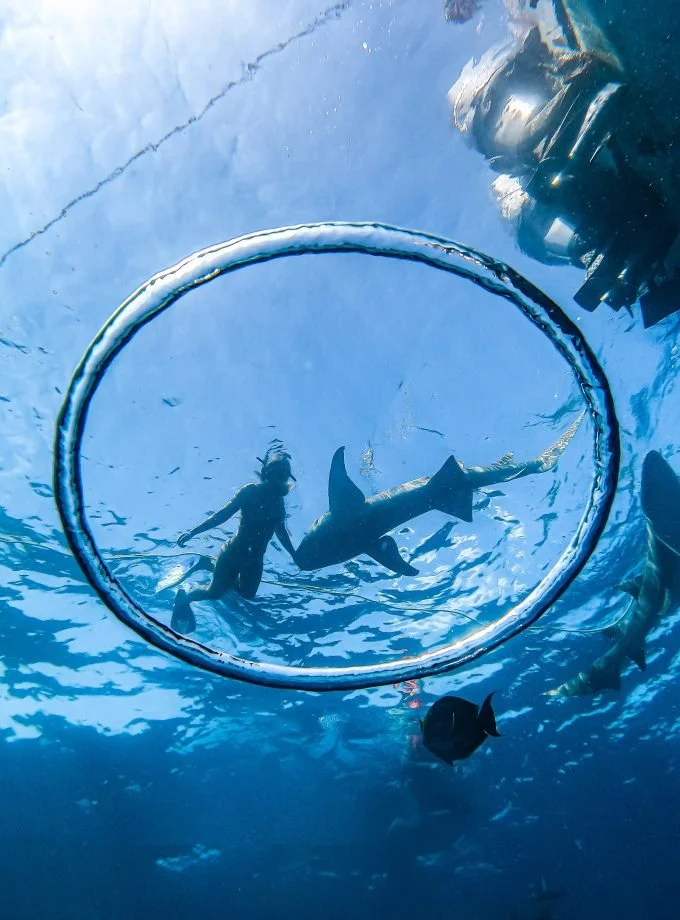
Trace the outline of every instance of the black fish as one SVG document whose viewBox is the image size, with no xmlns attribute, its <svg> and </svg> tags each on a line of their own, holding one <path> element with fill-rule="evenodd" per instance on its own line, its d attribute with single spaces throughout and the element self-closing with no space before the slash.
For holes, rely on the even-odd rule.
<svg viewBox="0 0 680 920">
<path fill-rule="evenodd" d="M 496 727 L 495 716 L 491 704 L 492 692 L 484 701 L 481 707 L 460 697 L 446 696 L 439 699 L 431 706 L 421 725 L 425 747 L 434 755 L 451 766 L 455 760 L 467 759 L 489 736 L 499 737 Z"/>
</svg>

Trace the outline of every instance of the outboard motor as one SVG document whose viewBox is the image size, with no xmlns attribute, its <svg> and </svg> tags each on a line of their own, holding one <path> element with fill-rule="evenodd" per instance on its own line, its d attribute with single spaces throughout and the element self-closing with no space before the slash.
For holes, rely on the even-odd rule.
<svg viewBox="0 0 680 920">
<path fill-rule="evenodd" d="M 680 273 L 676 271 L 680 222 L 663 193 L 663 183 L 650 176 L 644 156 L 655 135 L 655 127 L 613 48 L 581 0 L 538 0 L 534 5 L 522 6 L 513 19 L 514 36 L 508 44 L 486 53 L 479 62 L 469 62 L 448 94 L 456 126 L 487 159 L 492 169 L 502 174 L 491 184 L 503 218 L 511 224 L 522 251 L 546 264 L 568 263 L 586 270 L 585 280 L 574 296 L 577 303 L 591 312 L 603 301 L 616 310 L 640 302 L 645 327 L 680 308 Z"/>
</svg>

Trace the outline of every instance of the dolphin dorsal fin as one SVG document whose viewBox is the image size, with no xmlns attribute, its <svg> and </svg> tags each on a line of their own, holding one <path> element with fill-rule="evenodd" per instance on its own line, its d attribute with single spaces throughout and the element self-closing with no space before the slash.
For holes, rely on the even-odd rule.
<svg viewBox="0 0 680 920">
<path fill-rule="evenodd" d="M 339 447 L 332 458 L 329 476 L 328 492 L 329 502 L 329 510 L 331 514 L 339 515 L 354 511 L 362 507 L 365 502 L 365 496 L 356 484 L 351 480 L 346 471 L 344 457 L 344 447 Z"/>
</svg>

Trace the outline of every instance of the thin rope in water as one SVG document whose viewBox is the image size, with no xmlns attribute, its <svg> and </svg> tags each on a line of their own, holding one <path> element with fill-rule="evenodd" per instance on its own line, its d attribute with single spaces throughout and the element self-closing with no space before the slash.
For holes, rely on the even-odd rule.
<svg viewBox="0 0 680 920">
<path fill-rule="evenodd" d="M 673 554 L 679 558 L 680 558 L 680 551 L 666 541 L 664 540 L 655 533 L 654 532 L 654 536 L 657 541 L 666 548 Z"/>
<path fill-rule="evenodd" d="M 261 583 L 297 590 L 305 590 L 309 592 L 322 593 L 363 600 L 368 603 L 375 603 L 388 608 L 409 612 L 413 611 L 427 613 L 453 613 L 464 618 L 478 626 L 482 625 L 478 619 L 458 608 L 443 606 L 432 606 L 424 607 L 413 604 L 388 601 L 380 598 L 372 598 L 355 591 L 340 589 L 334 589 L 302 582 L 287 582 L 276 579 L 263 579 Z M 625 610 L 610 622 L 598 627 L 563 627 L 556 624 L 551 626 L 534 624 L 528 629 L 556 632 L 583 634 L 595 634 L 610 630 L 619 625 L 628 614 L 635 599 L 631 599 Z M 200 555 L 190 552 L 173 554 L 119 554 L 114 558 L 127 558 L 149 556 L 168 559 Z M 674 553 L 678 552 L 669 547 Z"/>
<path fill-rule="evenodd" d="M 478 625 L 482 625 L 479 620 L 457 608 L 443 606 L 423 607 L 413 604 L 388 601 L 380 598 L 372 598 L 355 591 L 351 591 L 340 589 L 333 589 L 307 583 L 262 579 L 262 583 L 295 589 L 302 589 L 308 591 L 361 599 L 369 603 L 376 603 L 386 607 L 409 612 L 413 611 L 426 613 L 433 612 L 443 612 L 456 614 Z"/>
<path fill-rule="evenodd" d="M 528 629 L 540 630 L 557 631 L 568 633 L 591 634 L 604 632 L 614 628 L 622 622 L 628 614 L 632 606 L 637 601 L 632 597 L 623 613 L 619 615 L 611 622 L 598 627 L 560 627 L 559 625 L 549 626 L 531 625 Z"/>
<path fill-rule="evenodd" d="M 477 625 L 481 625 L 478 620 L 458 608 L 444 607 L 421 607 L 417 605 L 389 601 L 378 598 L 372 598 L 355 591 L 329 588 L 304 582 L 289 582 L 276 579 L 268 579 L 263 578 L 262 583 L 286 588 L 346 597 L 353 597 L 371 603 L 376 603 L 386 607 L 405 611 L 432 612 L 447 612 L 454 613 L 469 620 Z M 202 554 L 193 552 L 163 553 L 147 552 L 109 554 L 109 558 L 115 560 L 125 560 L 150 558 L 171 560 L 186 557 L 195 557 Z M 16 543 L 41 549 L 47 549 L 57 552 L 65 557 L 72 558 L 71 554 L 49 543 L 41 544 L 18 537 L 14 538 L 0 535 L 0 541 L 8 543 Z"/>
<path fill-rule="evenodd" d="M 389 608 L 407 612 L 440 613 L 452 613 L 462 617 L 478 626 L 482 625 L 478 619 L 457 608 L 442 606 L 423 607 L 413 604 L 387 601 L 379 598 L 371 598 L 354 591 L 334 589 L 302 582 L 287 582 L 274 579 L 262 579 L 262 583 L 294 590 L 304 590 L 316 593 L 322 593 L 351 598 L 352 597 Z M 600 633 L 614 628 L 626 617 L 634 601 L 633 598 L 624 612 L 610 622 L 598 627 L 562 627 L 556 624 L 550 626 L 532 625 L 527 629 L 557 632 L 583 634 Z M 155 558 L 160 559 L 174 559 L 200 556 L 195 552 L 157 553 L 150 551 L 131 553 L 118 553 L 110 554 L 109 558 L 116 560 Z M 72 558 L 70 553 L 51 543 L 40 543 L 17 536 L 0 535 L 0 542 L 23 545 L 55 552 L 65 557 Z M 680 556 L 676 549 L 657 537 L 661 543 L 676 555 Z"/>
</svg>

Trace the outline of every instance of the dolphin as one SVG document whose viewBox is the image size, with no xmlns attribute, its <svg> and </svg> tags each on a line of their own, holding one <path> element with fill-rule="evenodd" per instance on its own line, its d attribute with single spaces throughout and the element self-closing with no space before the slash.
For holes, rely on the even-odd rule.
<svg viewBox="0 0 680 920">
<path fill-rule="evenodd" d="M 575 434 L 583 418 L 583 413 L 554 444 L 533 460 L 517 463 L 510 452 L 489 467 L 463 467 L 452 454 L 434 476 L 413 480 L 367 499 L 345 470 L 344 446 L 337 449 L 332 459 L 328 483 L 329 510 L 316 520 L 296 551 L 296 562 L 301 570 L 313 570 L 345 562 L 359 555 L 367 555 L 389 570 L 401 575 L 416 575 L 419 571 L 401 556 L 394 538 L 388 535 L 389 531 L 431 510 L 438 510 L 467 522 L 472 520 L 472 496 L 475 489 L 551 470 Z"/>
<path fill-rule="evenodd" d="M 641 480 L 641 504 L 646 523 L 647 542 L 642 571 L 619 586 L 631 597 L 629 608 L 617 624 L 603 632 L 613 641 L 611 648 L 586 669 L 556 688 L 548 691 L 548 696 L 569 697 L 587 695 L 607 690 L 619 690 L 621 686 L 621 671 L 628 660 L 632 661 L 642 670 L 646 669 L 645 641 L 648 634 L 658 623 L 661 618 L 680 605 L 680 480 L 673 470 L 657 451 L 650 451 L 643 461 Z"/>
</svg>

